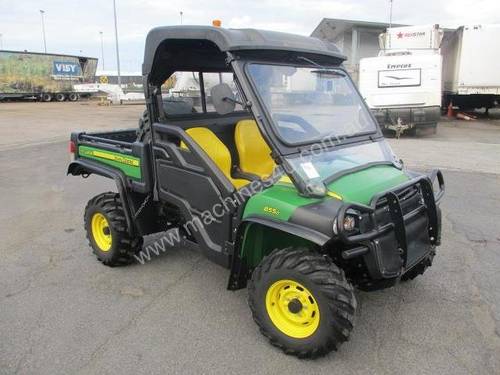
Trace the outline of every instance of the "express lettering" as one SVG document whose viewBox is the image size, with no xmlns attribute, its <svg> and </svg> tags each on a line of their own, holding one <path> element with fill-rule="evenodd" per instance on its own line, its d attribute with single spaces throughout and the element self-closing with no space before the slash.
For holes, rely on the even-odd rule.
<svg viewBox="0 0 500 375">
<path fill-rule="evenodd" d="M 411 68 L 411 65 L 413 64 L 387 64 L 387 69 L 400 69 Z"/>
</svg>

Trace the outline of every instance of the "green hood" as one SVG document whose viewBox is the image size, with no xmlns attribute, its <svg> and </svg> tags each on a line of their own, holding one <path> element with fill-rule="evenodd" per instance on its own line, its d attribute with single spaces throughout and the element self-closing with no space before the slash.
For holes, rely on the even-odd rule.
<svg viewBox="0 0 500 375">
<path fill-rule="evenodd" d="M 375 166 L 346 175 L 329 184 L 328 188 L 331 193 L 330 196 L 349 202 L 365 204 L 369 204 L 372 197 L 376 194 L 405 182 L 409 179 L 403 171 L 388 165 Z M 287 221 L 298 207 L 320 202 L 323 199 L 315 198 L 311 198 L 300 196 L 292 183 L 281 181 L 273 186 L 251 197 L 247 203 L 245 208 L 243 217 L 245 218 L 251 215 L 267 216 L 280 220 Z"/>
<path fill-rule="evenodd" d="M 344 201 L 358 203 L 366 205 L 370 203 L 372 197 L 376 194 L 408 181 L 409 177 L 401 170 L 389 165 L 379 165 L 358 171 L 341 177 L 328 185 L 328 190 L 341 196 Z"/>
</svg>

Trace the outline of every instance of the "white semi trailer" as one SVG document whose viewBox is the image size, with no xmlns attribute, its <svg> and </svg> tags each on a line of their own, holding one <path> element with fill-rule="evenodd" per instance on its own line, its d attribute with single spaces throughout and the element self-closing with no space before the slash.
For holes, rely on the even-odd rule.
<svg viewBox="0 0 500 375">
<path fill-rule="evenodd" d="M 442 47 L 442 53 L 444 61 L 443 72 L 443 82 L 444 106 L 446 107 L 450 104 L 463 110 L 482 108 L 489 109 L 500 104 L 500 24 L 495 25 L 480 25 L 462 26 L 444 39 Z"/>
<path fill-rule="evenodd" d="M 365 100 L 383 129 L 388 129 L 395 132 L 397 137 L 405 131 L 416 133 L 418 128 L 431 128 L 435 131 L 441 113 L 442 59 L 439 49 L 444 32 L 436 25 L 429 26 L 417 26 L 390 28 L 384 33 L 380 35 L 380 49 L 379 56 L 370 58 L 363 58 L 360 62 L 359 88 Z"/>
</svg>

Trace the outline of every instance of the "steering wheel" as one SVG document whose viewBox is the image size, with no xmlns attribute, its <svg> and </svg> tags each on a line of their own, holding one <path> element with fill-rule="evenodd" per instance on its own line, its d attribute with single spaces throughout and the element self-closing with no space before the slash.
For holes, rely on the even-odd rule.
<svg viewBox="0 0 500 375">
<path fill-rule="evenodd" d="M 273 118 L 278 125 L 278 131 L 282 136 L 288 140 L 296 141 L 307 140 L 318 138 L 321 134 L 315 127 L 303 118 L 299 116 L 290 114 L 278 113 L 273 114 Z M 301 131 L 285 126 L 281 126 L 280 122 L 289 123 L 296 125 L 299 127 Z"/>
</svg>

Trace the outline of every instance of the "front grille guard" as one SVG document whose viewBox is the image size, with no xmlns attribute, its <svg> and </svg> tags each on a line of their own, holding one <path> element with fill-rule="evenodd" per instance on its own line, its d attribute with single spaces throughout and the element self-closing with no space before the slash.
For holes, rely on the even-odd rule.
<svg viewBox="0 0 500 375">
<path fill-rule="evenodd" d="M 403 260 L 403 268 L 407 265 L 408 246 L 406 233 L 405 222 L 425 210 L 427 213 L 429 220 L 428 228 L 430 241 L 432 245 L 439 245 L 439 235 L 437 206 L 444 195 L 445 186 L 443 177 L 440 170 L 434 169 L 428 175 L 424 175 L 413 178 L 405 183 L 378 194 L 373 197 L 369 206 L 365 205 L 350 203 L 345 205 L 341 208 L 337 218 L 337 232 L 341 241 L 348 244 L 362 244 L 372 240 L 394 229 L 394 231 L 399 250 Z M 350 235 L 343 229 L 343 222 L 348 210 L 355 210 L 369 218 L 371 231 L 363 233 Z M 413 210 L 404 214 L 401 205 L 397 192 L 404 190 L 414 185 L 418 185 L 422 194 L 423 203 Z M 390 213 L 391 222 L 381 226 L 377 225 L 376 211 L 380 201 L 385 200 Z M 433 186 L 437 178 L 439 190 L 434 193 Z"/>
</svg>

